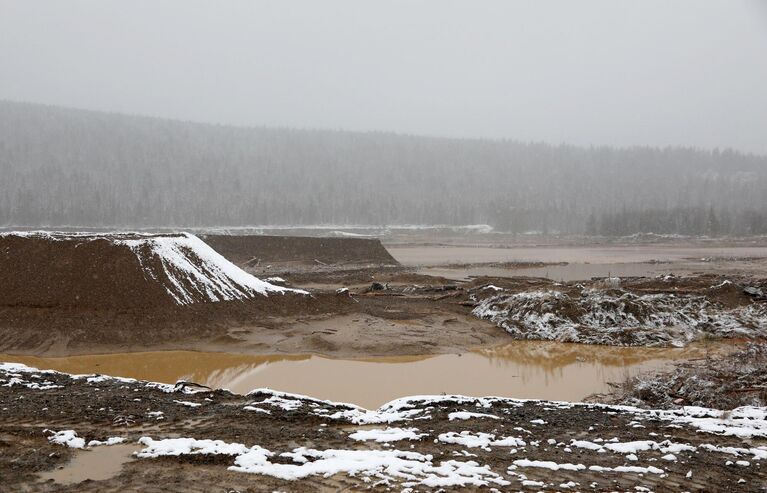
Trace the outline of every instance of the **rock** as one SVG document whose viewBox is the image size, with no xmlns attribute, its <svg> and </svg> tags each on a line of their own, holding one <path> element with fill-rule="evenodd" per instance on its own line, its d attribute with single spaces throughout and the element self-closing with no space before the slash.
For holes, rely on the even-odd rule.
<svg viewBox="0 0 767 493">
<path fill-rule="evenodd" d="M 763 292 L 760 288 L 756 287 L 745 287 L 743 291 L 744 291 L 744 293 L 751 296 L 760 298 L 765 296 Z"/>
</svg>

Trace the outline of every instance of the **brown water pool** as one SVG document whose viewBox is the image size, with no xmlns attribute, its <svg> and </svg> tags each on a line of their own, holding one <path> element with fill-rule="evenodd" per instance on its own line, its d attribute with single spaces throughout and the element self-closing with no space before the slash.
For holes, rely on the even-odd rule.
<svg viewBox="0 0 767 493">
<path fill-rule="evenodd" d="M 254 355 L 176 351 L 77 356 L 62 358 L 42 358 L 26 356 L 0 355 L 0 361 L 18 362 L 42 369 L 53 369 L 75 374 L 96 373 L 170 383 L 183 379 L 218 388 L 226 388 L 238 393 L 264 387 L 375 408 L 395 398 L 410 395 L 447 393 L 480 396 L 493 395 L 511 397 L 578 401 L 591 394 L 608 391 L 608 382 L 619 382 L 642 371 L 661 368 L 676 360 L 705 357 L 708 352 L 727 350 L 727 345 L 710 343 L 693 345 L 686 348 L 627 348 L 533 341 L 519 341 L 499 347 L 461 354 L 357 359 L 335 359 L 311 355 Z"/>
</svg>

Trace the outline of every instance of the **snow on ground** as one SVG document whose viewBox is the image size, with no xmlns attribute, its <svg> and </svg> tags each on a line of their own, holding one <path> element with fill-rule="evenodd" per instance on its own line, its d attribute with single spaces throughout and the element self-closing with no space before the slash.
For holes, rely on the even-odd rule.
<svg viewBox="0 0 767 493">
<path fill-rule="evenodd" d="M 681 346 L 706 336 L 729 337 L 758 337 L 767 326 L 767 307 L 755 304 L 733 309 L 727 309 L 709 301 L 703 295 L 648 294 L 638 295 L 627 291 L 583 289 L 577 297 L 558 290 L 544 290 L 496 294 L 480 300 L 471 313 L 477 317 L 490 320 L 517 338 L 615 345 L 674 345 Z"/>
<path fill-rule="evenodd" d="M 202 405 L 202 404 L 194 402 L 177 400 L 174 400 L 174 402 L 180 405 L 182 405 L 190 407 L 198 407 Z"/>
<path fill-rule="evenodd" d="M 292 459 L 294 464 L 273 463 L 269 461 L 269 454 L 261 448 L 235 458 L 235 465 L 229 468 L 234 471 L 267 475 L 286 480 L 295 480 L 314 475 L 330 476 L 341 473 L 366 478 L 385 484 L 396 480 L 406 488 L 420 485 L 434 488 L 456 486 L 486 486 L 490 484 L 502 486 L 510 484 L 487 466 L 480 466 L 477 462 L 449 460 L 434 464 L 432 456 L 409 451 L 351 450 L 318 450 L 301 447 L 280 456 Z"/>
<path fill-rule="evenodd" d="M 532 467 L 549 469 L 553 471 L 561 470 L 578 471 L 586 469 L 586 466 L 579 464 L 574 464 L 566 463 L 560 464 L 550 461 L 544 461 L 521 459 L 519 460 L 514 460 L 512 465 L 519 467 Z"/>
<path fill-rule="evenodd" d="M 127 440 L 123 437 L 110 437 L 103 441 L 97 440 L 92 440 L 88 442 L 87 446 L 89 447 L 104 446 L 108 446 L 120 444 L 124 443 Z"/>
<path fill-rule="evenodd" d="M 77 435 L 77 433 L 73 430 L 64 430 L 56 432 L 49 430 L 44 430 L 53 434 L 47 439 L 52 443 L 63 445 L 72 448 L 81 449 L 85 447 L 85 440 Z"/>
<path fill-rule="evenodd" d="M 627 406 L 512 399 L 497 397 L 476 398 L 456 395 L 406 397 L 391 402 L 376 410 L 366 410 L 353 405 L 320 400 L 298 395 L 261 389 L 248 395 L 242 414 L 249 414 L 248 407 L 271 410 L 271 415 L 255 419 L 309 419 L 313 427 L 318 417 L 326 420 L 321 426 L 347 431 L 346 426 L 407 421 L 411 426 L 358 429 L 339 434 L 335 442 L 322 448 L 321 441 L 309 447 L 230 442 L 214 436 L 192 438 L 177 434 L 172 438 L 144 436 L 138 441 L 143 447 L 135 456 L 142 459 L 169 456 L 223 455 L 231 470 L 293 480 L 314 476 L 345 474 L 373 484 L 406 487 L 440 487 L 485 486 L 502 488 L 510 484 L 557 489 L 580 489 L 579 476 L 585 486 L 593 478 L 618 474 L 663 477 L 683 466 L 685 474 L 693 464 L 715 464 L 749 471 L 758 469 L 767 457 L 767 445 L 760 445 L 767 429 L 767 408 L 743 407 L 729 411 L 692 407 L 670 410 L 646 410 Z M 74 448 L 124 443 L 122 436 L 86 441 L 86 435 L 70 430 L 46 431 L 50 442 Z M 41 375 L 62 384 L 61 372 L 41 372 L 23 365 L 0 364 L 0 376 L 33 380 Z M 599 422 L 619 414 L 630 432 L 619 439 L 615 428 L 601 432 Z M 157 390 L 157 384 L 113 379 L 120 389 Z M 206 412 L 214 403 L 200 407 L 179 406 L 189 416 Z M 657 433 L 631 428 L 631 422 L 652 424 Z M 580 418 L 576 424 L 560 423 L 565 411 Z M 74 376 L 80 386 L 94 385 L 85 376 Z M 158 390 L 182 394 L 183 389 L 167 386 Z M 539 423 L 528 431 L 516 425 L 529 422 Z M 28 394 L 62 391 L 58 389 L 24 391 Z M 99 385 L 110 385 L 110 377 L 98 378 Z M 469 419 L 449 419 L 456 413 Z M 153 420 L 156 412 L 146 410 Z M 447 452 L 440 456 L 433 450 Z M 548 479 L 555 471 L 559 476 Z M 174 394 L 166 397 L 172 403 Z"/>
<path fill-rule="evenodd" d="M 81 449 L 86 448 L 86 444 L 85 439 L 81 437 L 73 430 L 64 430 L 58 431 L 48 430 L 44 430 L 45 433 L 49 434 L 48 440 L 52 443 L 66 446 L 70 448 Z M 110 437 L 104 440 L 91 440 L 87 443 L 87 447 L 89 448 L 101 446 L 109 446 L 123 443 L 127 440 L 123 437 Z"/>
<path fill-rule="evenodd" d="M 434 465 L 432 456 L 409 451 L 351 450 L 332 449 L 322 450 L 300 447 L 278 455 L 281 459 L 278 463 L 271 460 L 276 454 L 257 445 L 250 447 L 237 443 L 228 443 L 218 440 L 198 440 L 190 438 L 180 438 L 156 440 L 144 436 L 138 442 L 147 447 L 135 453 L 138 458 L 154 458 L 164 456 L 197 455 L 225 455 L 234 456 L 234 465 L 228 468 L 233 471 L 265 475 L 286 480 L 296 480 L 315 475 L 329 476 L 342 473 L 385 482 L 396 480 L 406 487 L 420 485 L 431 487 L 505 485 L 510 484 L 487 466 L 482 466 L 472 461 L 465 462 L 453 460 L 442 461 L 439 465 Z M 287 458 L 294 463 L 284 463 Z"/>
<path fill-rule="evenodd" d="M 241 455 L 250 452 L 251 448 L 239 443 L 227 443 L 220 440 L 213 440 L 205 439 L 201 440 L 190 438 L 175 438 L 156 440 L 149 437 L 142 437 L 138 442 L 146 447 L 134 454 L 140 458 L 154 458 L 164 456 L 197 455 Z"/>
<path fill-rule="evenodd" d="M 359 430 L 349 435 L 349 438 L 359 441 L 389 442 L 407 440 L 418 440 L 428 435 L 428 433 L 417 433 L 420 431 L 416 428 L 388 428 L 382 429 Z"/>
<path fill-rule="evenodd" d="M 475 433 L 468 431 L 463 431 L 459 433 L 451 432 L 440 434 L 437 438 L 440 442 L 460 445 L 471 448 L 478 448 L 487 449 L 491 446 L 510 447 L 518 447 L 525 446 L 526 442 L 520 438 L 510 437 L 504 437 L 497 440 L 495 435 L 481 432 Z"/>
</svg>

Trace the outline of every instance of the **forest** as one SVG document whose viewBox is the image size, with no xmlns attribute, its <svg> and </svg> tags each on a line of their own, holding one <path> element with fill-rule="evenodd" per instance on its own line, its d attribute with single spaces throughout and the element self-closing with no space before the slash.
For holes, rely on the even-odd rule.
<svg viewBox="0 0 767 493">
<path fill-rule="evenodd" d="M 192 227 L 280 225 L 448 225 L 489 224 L 498 231 L 617 236 L 645 233 L 720 236 L 767 234 L 767 157 L 727 149 L 582 147 L 501 140 L 438 138 L 375 132 L 224 126 L 0 101 L 0 227 Z"/>
</svg>

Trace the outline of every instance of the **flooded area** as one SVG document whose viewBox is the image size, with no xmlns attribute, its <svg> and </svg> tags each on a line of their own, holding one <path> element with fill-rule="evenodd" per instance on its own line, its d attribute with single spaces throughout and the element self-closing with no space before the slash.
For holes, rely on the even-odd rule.
<svg viewBox="0 0 767 493">
<path fill-rule="evenodd" d="M 660 368 L 673 361 L 706 357 L 708 353 L 725 351 L 730 346 L 721 344 L 698 344 L 683 348 L 628 348 L 531 341 L 520 341 L 508 345 L 461 354 L 355 359 L 335 359 L 311 355 L 279 355 L 259 356 L 235 354 L 174 351 L 81 356 L 62 358 L 46 358 L 0 355 L 0 360 L 18 362 L 43 369 L 53 369 L 75 374 L 97 373 L 170 383 L 183 379 L 215 388 L 225 388 L 240 394 L 256 388 L 268 388 L 337 401 L 354 403 L 367 408 L 374 408 L 404 395 L 449 393 L 476 396 L 494 395 L 508 397 L 579 401 L 589 395 L 608 391 L 608 382 L 621 382 L 642 371 Z"/>
<path fill-rule="evenodd" d="M 767 257 L 767 247 L 699 247 L 650 245 L 622 246 L 512 247 L 508 248 L 479 246 L 392 246 L 387 247 L 392 256 L 403 265 L 412 266 L 441 266 L 458 263 L 528 262 L 596 264 L 615 264 L 682 261 L 688 259 L 754 257 Z"/>
</svg>

